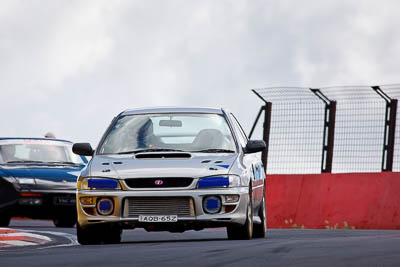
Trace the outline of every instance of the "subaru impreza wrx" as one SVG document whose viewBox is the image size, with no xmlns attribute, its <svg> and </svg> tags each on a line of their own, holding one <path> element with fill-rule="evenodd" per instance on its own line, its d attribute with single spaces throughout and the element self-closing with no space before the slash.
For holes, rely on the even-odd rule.
<svg viewBox="0 0 400 267">
<path fill-rule="evenodd" d="M 124 111 L 114 118 L 94 151 L 89 143 L 76 143 L 73 147 L 74 153 L 93 157 L 80 174 L 77 184 L 77 206 L 78 214 L 77 237 L 80 244 L 109 243 L 119 243 L 123 229 L 143 228 L 149 231 L 161 231 L 182 232 L 188 230 L 199 230 L 212 227 L 226 227 L 228 239 L 249 239 L 253 237 L 265 237 L 266 231 L 265 173 L 258 153 L 266 148 L 263 140 L 248 140 L 237 119 L 228 110 L 209 108 L 149 108 Z"/>
</svg>

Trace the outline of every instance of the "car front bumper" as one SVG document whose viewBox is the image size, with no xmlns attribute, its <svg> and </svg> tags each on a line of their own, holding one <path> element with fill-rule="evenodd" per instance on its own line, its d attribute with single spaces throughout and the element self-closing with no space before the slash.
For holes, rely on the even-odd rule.
<svg viewBox="0 0 400 267">
<path fill-rule="evenodd" d="M 28 191 L 23 191 L 19 192 L 20 195 L 16 207 L 12 211 L 13 216 L 27 217 L 37 219 L 52 219 L 60 217 L 76 217 L 76 190 L 30 190 Z"/>
<path fill-rule="evenodd" d="M 201 229 L 207 227 L 220 227 L 234 224 L 241 225 L 245 224 L 248 199 L 248 187 L 236 187 L 232 188 L 198 189 L 176 190 L 139 190 L 135 191 L 115 190 L 107 190 L 102 191 L 96 190 L 78 190 L 76 195 L 77 199 L 78 218 L 78 222 L 81 227 L 93 224 L 101 224 L 105 223 L 118 224 L 123 228 L 134 228 L 136 227 L 148 229 L 149 225 L 158 225 L 163 230 L 167 230 L 170 228 L 180 227 L 186 229 Z M 129 199 L 134 198 L 147 199 L 145 198 L 157 199 L 184 198 L 190 200 L 190 214 L 184 215 L 178 215 L 178 221 L 171 223 L 147 223 L 139 222 L 139 214 L 130 215 L 128 211 Z M 220 199 L 222 206 L 220 212 L 214 214 L 206 213 L 203 204 L 203 200 L 209 196 L 214 196 Z M 114 208 L 112 214 L 105 216 L 100 215 L 97 209 L 96 203 L 103 198 L 112 199 Z M 226 195 L 230 196 L 235 195 L 240 197 L 236 202 L 227 202 Z M 93 204 L 83 204 L 81 198 L 89 198 L 93 199 Z M 167 215 L 165 214 L 157 214 L 157 210 L 154 215 Z M 150 215 L 148 210 L 145 215 Z M 156 206 L 151 208 L 158 210 Z M 176 214 L 167 214 L 171 216 Z"/>
</svg>

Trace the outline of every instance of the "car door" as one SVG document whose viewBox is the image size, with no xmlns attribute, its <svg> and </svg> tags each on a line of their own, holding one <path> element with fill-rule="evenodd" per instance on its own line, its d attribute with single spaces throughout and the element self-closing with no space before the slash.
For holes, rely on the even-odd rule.
<svg viewBox="0 0 400 267">
<path fill-rule="evenodd" d="M 231 120 L 236 132 L 238 133 L 237 135 L 239 143 L 243 152 L 243 161 L 251 174 L 252 183 L 252 187 L 253 193 L 252 191 L 253 206 L 256 211 L 258 208 L 261 203 L 264 194 L 264 190 L 265 176 L 262 164 L 258 153 L 245 154 L 243 150 L 247 143 L 248 139 L 242 128 L 240 124 L 233 114 L 230 113 Z"/>
</svg>

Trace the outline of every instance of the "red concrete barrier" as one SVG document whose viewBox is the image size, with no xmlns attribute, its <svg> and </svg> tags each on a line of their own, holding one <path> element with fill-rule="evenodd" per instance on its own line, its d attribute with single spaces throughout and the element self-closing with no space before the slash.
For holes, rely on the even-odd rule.
<svg viewBox="0 0 400 267">
<path fill-rule="evenodd" d="M 267 175 L 267 203 L 268 227 L 273 228 L 344 228 L 367 229 L 400 229 L 400 173 L 385 172 L 381 173 L 365 173 L 331 174 L 283 175 Z"/>
</svg>

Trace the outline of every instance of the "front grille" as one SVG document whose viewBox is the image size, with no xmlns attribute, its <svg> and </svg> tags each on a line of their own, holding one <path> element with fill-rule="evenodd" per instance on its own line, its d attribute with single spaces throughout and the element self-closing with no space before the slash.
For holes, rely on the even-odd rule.
<svg viewBox="0 0 400 267">
<path fill-rule="evenodd" d="M 167 178 L 133 178 L 125 179 L 125 182 L 129 188 L 172 188 L 187 187 L 193 182 L 193 178 L 174 177 L 171 177 Z"/>
<path fill-rule="evenodd" d="M 134 197 L 126 199 L 125 204 L 124 216 L 127 217 L 143 215 L 167 215 L 190 216 L 195 216 L 194 210 L 193 199 L 188 197 Z"/>
</svg>

